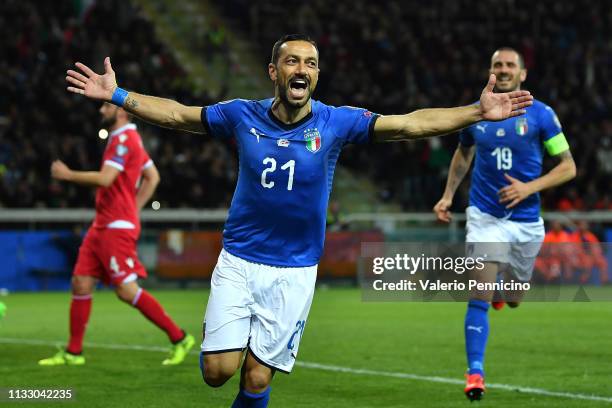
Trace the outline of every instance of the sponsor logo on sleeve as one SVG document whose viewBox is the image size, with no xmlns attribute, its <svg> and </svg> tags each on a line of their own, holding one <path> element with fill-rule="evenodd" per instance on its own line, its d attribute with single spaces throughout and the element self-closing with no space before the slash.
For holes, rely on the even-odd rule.
<svg viewBox="0 0 612 408">
<path fill-rule="evenodd" d="M 119 156 L 123 156 L 128 153 L 128 149 L 125 145 L 121 144 L 118 144 L 116 148 L 116 154 Z"/>
</svg>

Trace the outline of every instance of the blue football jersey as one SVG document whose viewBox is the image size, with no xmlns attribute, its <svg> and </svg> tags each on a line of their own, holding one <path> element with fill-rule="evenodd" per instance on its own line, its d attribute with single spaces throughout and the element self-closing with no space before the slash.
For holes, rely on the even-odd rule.
<svg viewBox="0 0 612 408">
<path fill-rule="evenodd" d="M 312 266 L 318 263 L 324 245 L 327 208 L 335 167 L 342 147 L 348 143 L 366 143 L 370 141 L 375 121 L 377 116 L 366 110 L 352 107 L 332 107 L 313 100 L 311 113 L 297 123 L 289 125 L 283 123 L 272 114 L 271 107 L 273 99 L 255 100 L 236 99 L 205 107 L 202 111 L 202 121 L 209 135 L 221 138 L 236 138 L 239 157 L 239 169 L 238 180 L 223 233 L 223 245 L 228 252 L 252 262 L 273 266 L 292 267 Z"/>
<path fill-rule="evenodd" d="M 482 211 L 499 218 L 506 218 L 521 222 L 536 222 L 540 216 L 540 194 L 533 194 L 511 209 L 504 208 L 510 203 L 499 203 L 498 191 L 511 183 L 503 177 L 505 173 L 523 182 L 528 182 L 540 176 L 542 172 L 543 151 L 545 147 L 550 155 L 556 155 L 569 149 L 559 121 L 552 108 L 535 99 L 533 105 L 526 109 L 526 114 L 497 122 L 483 121 L 464 129 L 460 133 L 460 143 L 465 146 L 476 145 L 475 161 L 470 191 L 470 205 L 475 206 Z"/>
</svg>

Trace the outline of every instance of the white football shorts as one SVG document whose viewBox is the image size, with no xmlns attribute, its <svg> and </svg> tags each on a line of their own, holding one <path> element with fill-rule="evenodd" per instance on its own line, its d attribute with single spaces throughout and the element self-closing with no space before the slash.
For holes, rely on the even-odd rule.
<svg viewBox="0 0 612 408">
<path fill-rule="evenodd" d="M 286 373 L 291 371 L 295 362 L 300 341 L 303 334 L 314 293 L 317 271 L 317 265 L 306 267 L 277 267 L 253 263 L 233 255 L 223 249 L 220 254 L 212 276 L 210 294 L 204 320 L 204 339 L 201 347 L 203 354 L 209 354 L 243 350 L 247 347 L 259 363 Z"/>
<path fill-rule="evenodd" d="M 535 222 L 519 222 L 506 219 L 501 219 L 480 211 L 476 206 L 469 206 L 466 211 L 467 218 L 466 229 L 467 227 L 466 248 L 468 256 L 484 258 L 485 262 L 497 262 L 510 265 L 511 272 L 518 281 L 527 282 L 531 279 L 536 258 L 540 250 L 545 234 L 544 224 L 542 218 Z"/>
</svg>

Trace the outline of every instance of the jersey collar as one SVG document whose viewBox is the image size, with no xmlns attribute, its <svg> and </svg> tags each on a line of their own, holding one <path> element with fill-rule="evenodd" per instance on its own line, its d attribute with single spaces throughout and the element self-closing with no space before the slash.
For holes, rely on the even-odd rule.
<svg viewBox="0 0 612 408">
<path fill-rule="evenodd" d="M 291 124 L 287 124 L 278 119 L 273 113 L 271 108 L 272 106 L 271 104 L 267 112 L 270 119 L 276 124 L 282 128 L 286 130 L 290 130 L 294 129 L 298 127 L 309 120 L 313 117 L 313 109 L 311 106 L 311 111 L 303 118 L 296 122 Z"/>
<path fill-rule="evenodd" d="M 113 131 L 110 135 L 111 138 L 126 131 L 127 130 L 134 130 L 136 129 L 136 125 L 132 123 L 129 123 Z"/>
</svg>

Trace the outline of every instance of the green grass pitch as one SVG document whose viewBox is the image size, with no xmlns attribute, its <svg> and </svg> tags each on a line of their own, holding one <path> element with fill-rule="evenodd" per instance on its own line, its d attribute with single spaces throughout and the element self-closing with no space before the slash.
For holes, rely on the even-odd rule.
<svg viewBox="0 0 612 408">
<path fill-rule="evenodd" d="M 274 379 L 270 407 L 473 407 L 463 395 L 461 383 L 452 384 L 452 380 L 462 381 L 466 364 L 463 349 L 464 303 L 385 303 L 363 302 L 358 289 L 318 289 L 299 351 L 298 364 L 291 375 L 277 374 Z M 68 329 L 69 293 L 12 294 L 1 299 L 8 305 L 7 315 L 0 324 L 0 388 L 73 388 L 76 393 L 76 402 L 9 403 L 0 401 L 0 406 L 37 407 L 230 407 L 238 385 L 237 376 L 220 389 L 209 389 L 201 380 L 196 351 L 183 366 L 161 367 L 165 353 L 158 348 L 168 346 L 165 336 L 135 310 L 118 301 L 110 290 L 96 293 L 86 339 L 87 364 L 82 367 L 38 367 L 37 360 L 55 353 L 53 343 L 64 344 Z M 477 406 L 485 407 L 612 407 L 612 306 L 608 303 L 526 303 L 516 310 L 490 311 L 490 336 L 485 364 L 488 384 L 509 384 L 510 388 L 492 387 Z M 153 290 L 154 294 L 178 323 L 200 339 L 201 324 L 208 293 L 202 290 L 174 291 Z M 535 392 L 516 391 L 514 386 L 534 388 Z M 570 395 L 543 395 L 542 390 Z M 144 346 L 142 350 L 127 349 L 127 345 Z"/>
</svg>

